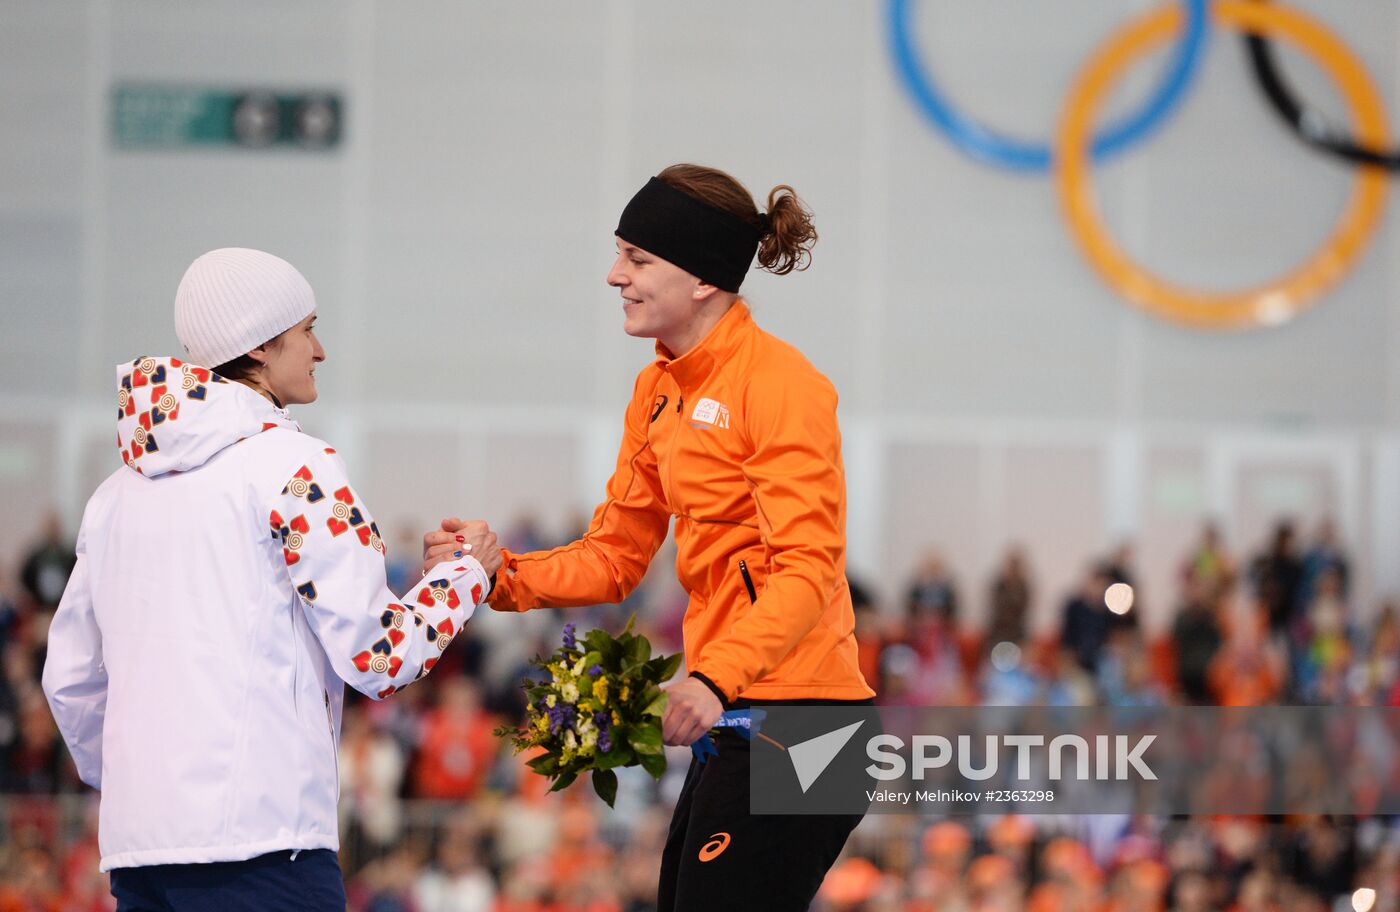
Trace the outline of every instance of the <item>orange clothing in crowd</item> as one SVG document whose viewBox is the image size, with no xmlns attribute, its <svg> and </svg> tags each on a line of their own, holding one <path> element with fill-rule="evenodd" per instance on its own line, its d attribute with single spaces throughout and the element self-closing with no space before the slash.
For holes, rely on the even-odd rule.
<svg viewBox="0 0 1400 912">
<path fill-rule="evenodd" d="M 414 793 L 416 797 L 432 799 L 471 799 L 479 791 L 494 760 L 498 742 L 492 732 L 495 723 L 489 715 L 477 712 L 467 716 L 443 709 L 428 712 L 424 720 L 422 740 L 414 777 Z"/>
<path fill-rule="evenodd" d="M 851 600 L 845 577 L 845 484 L 834 387 L 795 348 L 756 327 L 744 302 L 738 299 L 697 346 L 677 359 L 658 343 L 656 360 L 639 373 L 627 412 L 617 466 L 584 538 L 552 551 L 505 555 L 505 566 L 489 599 L 495 609 L 518 611 L 622 601 L 641 580 L 674 515 L 678 577 L 690 596 L 683 631 L 687 668 L 706 677 L 730 699 L 862 699 L 874 695 L 859 670 Z"/>
</svg>

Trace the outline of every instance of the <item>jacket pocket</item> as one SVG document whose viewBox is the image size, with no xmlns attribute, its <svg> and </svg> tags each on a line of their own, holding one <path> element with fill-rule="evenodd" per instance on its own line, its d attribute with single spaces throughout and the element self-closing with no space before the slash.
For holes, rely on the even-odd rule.
<svg viewBox="0 0 1400 912">
<path fill-rule="evenodd" d="M 745 559 L 739 559 L 738 564 L 739 570 L 749 597 L 751 604 L 757 602 L 757 595 L 755 587 Z"/>
</svg>

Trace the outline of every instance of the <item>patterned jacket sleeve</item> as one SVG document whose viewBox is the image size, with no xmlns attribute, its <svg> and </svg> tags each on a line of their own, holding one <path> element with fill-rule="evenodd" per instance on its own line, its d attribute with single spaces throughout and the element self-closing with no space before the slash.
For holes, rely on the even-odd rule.
<svg viewBox="0 0 1400 912">
<path fill-rule="evenodd" d="M 371 697 L 383 698 L 426 674 L 488 593 L 490 582 L 479 562 L 470 556 L 438 564 L 400 600 L 387 586 L 383 542 L 369 512 L 350 486 L 343 463 L 332 449 L 315 455 L 292 476 L 275 500 L 269 519 L 272 537 L 281 544 L 286 567 L 307 619 L 337 673 L 353 687 Z"/>
<path fill-rule="evenodd" d="M 79 532 L 77 561 L 50 627 L 47 655 L 41 681 L 54 718 L 72 755 L 81 780 L 94 788 L 101 788 L 103 728 L 107 701 L 108 679 L 103 659 L 102 637 L 94 615 L 83 534 Z"/>
</svg>

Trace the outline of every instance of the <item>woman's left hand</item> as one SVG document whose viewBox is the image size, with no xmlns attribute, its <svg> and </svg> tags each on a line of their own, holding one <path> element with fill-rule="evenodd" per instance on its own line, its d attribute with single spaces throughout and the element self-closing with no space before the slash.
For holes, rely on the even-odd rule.
<svg viewBox="0 0 1400 912">
<path fill-rule="evenodd" d="M 669 695 L 662 722 L 664 744 L 676 746 L 688 746 L 705 734 L 718 722 L 723 714 L 723 706 L 709 687 L 696 678 L 690 677 L 662 689 Z"/>
</svg>

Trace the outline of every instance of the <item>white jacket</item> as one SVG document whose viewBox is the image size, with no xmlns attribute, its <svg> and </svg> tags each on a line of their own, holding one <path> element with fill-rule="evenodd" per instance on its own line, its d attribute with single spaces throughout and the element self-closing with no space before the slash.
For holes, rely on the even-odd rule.
<svg viewBox="0 0 1400 912">
<path fill-rule="evenodd" d="M 102 870 L 159 864 L 242 860 L 276 850 L 337 848 L 337 747 L 344 682 L 379 699 L 426 674 L 487 593 L 490 581 L 472 557 L 438 565 L 400 601 L 386 586 L 382 541 L 372 518 L 349 484 L 342 461 L 326 443 L 302 433 L 287 414 L 250 389 L 175 359 L 144 358 L 118 368 L 118 445 L 126 465 L 104 481 L 87 505 L 77 543 L 78 561 L 52 624 L 42 685 L 83 780 L 101 791 L 99 834 Z"/>
</svg>

